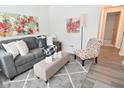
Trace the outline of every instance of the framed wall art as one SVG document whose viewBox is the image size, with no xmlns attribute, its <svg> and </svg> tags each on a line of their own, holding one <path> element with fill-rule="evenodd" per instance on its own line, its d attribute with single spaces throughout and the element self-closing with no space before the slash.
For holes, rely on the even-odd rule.
<svg viewBox="0 0 124 93">
<path fill-rule="evenodd" d="M 67 32 L 71 33 L 75 33 L 80 32 L 80 18 L 71 18 L 67 19 L 66 27 L 67 31 Z"/>
<path fill-rule="evenodd" d="M 11 36 L 20 35 L 27 35 L 39 33 L 39 28 L 38 17 L 34 16 L 30 16 L 15 14 L 1 13 L 0 14 L 0 36 L 3 37 Z"/>
</svg>

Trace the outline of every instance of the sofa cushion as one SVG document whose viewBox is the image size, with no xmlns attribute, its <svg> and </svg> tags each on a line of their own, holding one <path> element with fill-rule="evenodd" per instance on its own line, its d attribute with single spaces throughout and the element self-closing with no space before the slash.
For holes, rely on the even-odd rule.
<svg viewBox="0 0 124 93">
<path fill-rule="evenodd" d="M 33 55 L 37 58 L 40 57 L 45 56 L 43 52 L 40 48 L 38 48 L 30 50 L 30 53 L 35 54 Z"/>
<path fill-rule="evenodd" d="M 28 54 L 24 56 L 20 56 L 20 55 L 15 58 L 15 64 L 16 66 L 20 66 L 25 64 L 29 62 L 34 59 L 35 59 L 35 57 L 33 53 L 28 53 Z"/>
<path fill-rule="evenodd" d="M 22 40 L 24 40 L 27 44 L 27 45 L 29 48 L 29 50 L 33 49 L 38 48 L 38 44 L 35 37 L 25 37 L 27 38 L 22 38 Z"/>
</svg>

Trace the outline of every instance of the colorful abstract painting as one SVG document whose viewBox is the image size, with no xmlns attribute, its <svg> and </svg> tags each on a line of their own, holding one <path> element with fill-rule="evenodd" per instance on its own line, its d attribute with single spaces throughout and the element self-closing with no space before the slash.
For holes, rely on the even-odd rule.
<svg viewBox="0 0 124 93">
<path fill-rule="evenodd" d="M 80 18 L 71 18 L 67 20 L 67 24 L 66 25 L 67 32 L 80 32 Z"/>
<path fill-rule="evenodd" d="M 9 36 L 22 35 L 26 35 L 39 33 L 39 30 L 38 17 L 33 16 L 29 16 L 14 14 L 0 13 L 0 36 L 5 37 Z"/>
</svg>

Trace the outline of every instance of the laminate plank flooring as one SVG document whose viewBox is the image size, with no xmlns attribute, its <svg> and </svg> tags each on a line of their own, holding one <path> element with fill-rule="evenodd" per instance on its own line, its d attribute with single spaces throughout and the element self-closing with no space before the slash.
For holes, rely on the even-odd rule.
<svg viewBox="0 0 124 93">
<path fill-rule="evenodd" d="M 94 82 L 98 81 L 108 85 L 112 87 L 120 88 L 124 88 L 124 65 L 122 65 L 122 61 L 124 60 L 124 56 L 120 56 L 119 53 L 119 49 L 113 47 L 103 46 L 102 46 L 99 57 L 98 58 L 98 62 L 97 64 L 93 64 L 90 69 L 86 77 L 86 80 L 84 81 L 91 80 L 89 81 Z M 89 84 L 90 85 L 86 87 L 88 87 L 91 85 Z"/>
</svg>

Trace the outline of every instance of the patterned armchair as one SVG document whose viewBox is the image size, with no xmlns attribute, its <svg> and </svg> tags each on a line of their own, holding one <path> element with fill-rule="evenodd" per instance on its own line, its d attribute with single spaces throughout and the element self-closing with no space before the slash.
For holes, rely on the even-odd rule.
<svg viewBox="0 0 124 93">
<path fill-rule="evenodd" d="M 91 38 L 88 42 L 86 49 L 82 50 L 81 48 L 81 50 L 77 50 L 76 53 L 75 58 L 76 60 L 76 56 L 77 56 L 82 59 L 82 66 L 84 66 L 84 61 L 88 59 L 95 58 L 95 62 L 97 63 L 97 58 L 100 51 L 101 44 L 102 44 L 100 40 L 98 40 L 95 38 Z"/>
</svg>

